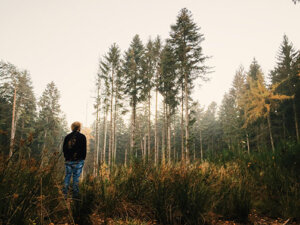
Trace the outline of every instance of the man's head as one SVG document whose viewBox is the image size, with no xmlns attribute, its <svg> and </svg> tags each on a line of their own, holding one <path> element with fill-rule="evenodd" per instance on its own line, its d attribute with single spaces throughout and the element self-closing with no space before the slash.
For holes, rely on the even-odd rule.
<svg viewBox="0 0 300 225">
<path fill-rule="evenodd" d="M 81 123 L 77 121 L 75 122 L 73 122 L 71 126 L 71 130 L 74 131 L 80 131 L 81 129 Z"/>
</svg>

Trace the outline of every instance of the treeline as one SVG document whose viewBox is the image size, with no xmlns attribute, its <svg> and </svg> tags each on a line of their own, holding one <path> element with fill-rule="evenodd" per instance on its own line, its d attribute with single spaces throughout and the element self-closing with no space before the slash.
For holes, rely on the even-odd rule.
<svg viewBox="0 0 300 225">
<path fill-rule="evenodd" d="M 208 57 L 204 55 L 201 44 L 204 39 L 197 24 L 193 20 L 191 12 L 184 8 L 180 11 L 175 24 L 171 26 L 170 37 L 163 41 L 159 36 L 152 41 L 151 37 L 145 45 L 138 36 L 134 36 L 129 48 L 122 54 L 118 45 L 114 43 L 100 60 L 98 73 L 96 79 L 95 106 L 95 115 L 96 119 L 93 128 L 94 140 L 91 144 L 92 157 L 94 168 L 98 168 L 101 163 L 112 164 L 117 162 L 126 164 L 133 157 L 159 164 L 175 162 L 188 162 L 213 156 L 226 149 L 238 152 L 269 151 L 274 151 L 277 146 L 283 147 L 293 142 L 299 142 L 299 111 L 300 88 L 299 84 L 300 58 L 299 50 L 297 50 L 285 35 L 280 46 L 275 67 L 269 74 L 264 75 L 258 62 L 254 59 L 247 71 L 241 65 L 235 75 L 231 88 L 224 96 L 222 103 L 219 107 L 214 101 L 206 109 L 198 102 L 192 99 L 191 94 L 197 81 L 207 81 L 210 69 L 206 64 Z M 270 82 L 266 82 L 266 76 Z"/>
<path fill-rule="evenodd" d="M 88 165 L 96 172 L 102 162 L 111 165 L 115 163 L 127 164 L 134 157 L 157 165 L 178 162 L 188 163 L 195 160 L 202 160 L 227 150 L 238 152 L 273 151 L 277 148 L 285 149 L 290 143 L 299 142 L 299 85 L 300 57 L 299 50 L 284 36 L 276 58 L 276 65 L 269 74 L 264 74 L 255 58 L 248 69 L 238 68 L 230 90 L 226 93 L 220 106 L 213 102 L 206 108 L 192 98 L 191 94 L 197 82 L 207 80 L 210 69 L 206 64 L 208 58 L 203 52 L 201 45 L 204 39 L 197 24 L 193 20 L 191 12 L 184 8 L 179 13 L 175 24 L 171 26 L 170 37 L 163 41 L 159 36 L 143 45 L 138 35 L 134 36 L 127 50 L 123 54 L 117 44 L 113 44 L 100 60 L 98 73 L 96 79 L 95 104 L 95 121 L 93 125 L 93 138 L 90 142 L 90 152 L 88 156 Z M 34 95 L 29 73 L 7 62 L 0 61 L 0 142 L 1 152 L 8 156 L 16 154 L 20 157 L 41 156 L 43 152 L 55 152 L 59 149 L 66 130 L 66 123 L 60 109 L 59 100 L 59 92 L 53 82 L 49 83 L 38 101 Z"/>
<path fill-rule="evenodd" d="M 29 72 L 25 70 L 21 70 L 11 63 L 0 61 L 0 144 L 1 154 L 9 157 L 14 156 L 14 159 L 21 159 L 33 157 L 38 158 L 57 152 L 61 144 L 63 136 L 66 132 L 66 121 L 61 111 L 59 102 L 60 94 L 54 82 L 49 83 L 38 100 L 35 97 Z"/>
</svg>

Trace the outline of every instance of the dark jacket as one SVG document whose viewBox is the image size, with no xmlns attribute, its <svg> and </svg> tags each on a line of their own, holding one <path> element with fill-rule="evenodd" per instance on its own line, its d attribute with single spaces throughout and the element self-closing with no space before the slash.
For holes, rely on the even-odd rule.
<svg viewBox="0 0 300 225">
<path fill-rule="evenodd" d="M 63 145 L 63 149 L 64 155 L 66 161 L 72 161 L 85 160 L 86 156 L 86 136 L 77 131 L 73 131 L 65 137 Z"/>
</svg>

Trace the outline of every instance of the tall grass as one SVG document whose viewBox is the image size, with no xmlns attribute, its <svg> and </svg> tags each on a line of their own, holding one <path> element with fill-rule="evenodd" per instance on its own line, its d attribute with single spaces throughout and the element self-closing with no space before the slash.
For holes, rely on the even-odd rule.
<svg viewBox="0 0 300 225">
<path fill-rule="evenodd" d="M 6 204 L 0 204 L 0 224 L 45 224 L 63 222 L 82 224 L 92 224 L 111 223 L 120 224 L 124 221 L 129 224 L 155 223 L 162 224 L 209 224 L 212 216 L 221 219 L 228 219 L 246 223 L 250 212 L 255 209 L 257 213 L 272 217 L 300 220 L 300 152 L 299 145 L 295 145 L 284 151 L 278 150 L 274 153 L 268 151 L 262 152 L 254 152 L 250 155 L 243 153 L 236 154 L 225 152 L 205 162 L 188 165 L 178 164 L 174 165 L 156 166 L 138 161 L 133 161 L 129 167 L 119 166 L 113 167 L 110 171 L 103 167 L 97 177 L 87 176 L 80 185 L 81 197 L 80 201 L 75 201 L 69 206 L 62 197 L 61 186 L 64 168 L 57 165 L 64 165 L 58 155 L 53 155 L 50 160 L 42 165 L 33 159 L 28 160 L 13 158 L 8 161 L 3 156 L 0 160 L 0 200 Z"/>
<path fill-rule="evenodd" d="M 228 176 L 235 172 L 234 170 L 229 172 L 223 167 L 218 168 L 208 163 L 200 165 L 183 166 L 181 165 L 154 167 L 146 165 L 141 162 L 135 162 L 128 168 L 121 167 L 113 169 L 109 177 L 98 177 L 92 180 L 87 179 L 82 186 L 88 193 L 93 195 L 96 205 L 97 214 L 102 216 L 105 220 L 112 218 L 119 218 L 125 220 L 132 218 L 139 219 L 146 221 L 157 221 L 162 224 L 204 224 L 206 220 L 206 216 L 209 212 L 214 211 L 225 214 L 231 218 L 239 220 L 246 221 L 250 210 L 250 198 L 241 181 L 234 181 Z"/>
<path fill-rule="evenodd" d="M 58 166 L 58 155 L 54 154 L 48 161 L 41 164 L 41 161 L 37 161 L 33 159 L 26 160 L 26 159 L 19 158 L 15 155 L 10 159 L 0 156 L 0 197 L 1 201 L 0 208 L 0 224 L 35 224 L 50 223 L 51 221 L 55 221 L 65 216 L 68 210 L 65 204 L 63 204 L 63 199 L 61 193 L 61 182 L 60 169 Z"/>
<path fill-rule="evenodd" d="M 219 155 L 214 160 L 217 165 L 236 164 L 239 166 L 240 176 L 246 181 L 245 188 L 251 197 L 251 199 L 253 206 L 258 212 L 271 217 L 294 218 L 300 219 L 300 144 L 296 145 L 290 145 L 286 150 L 278 149 L 273 153 L 270 151 L 254 152 L 249 155 L 247 154 L 228 154 L 228 152 Z"/>
</svg>

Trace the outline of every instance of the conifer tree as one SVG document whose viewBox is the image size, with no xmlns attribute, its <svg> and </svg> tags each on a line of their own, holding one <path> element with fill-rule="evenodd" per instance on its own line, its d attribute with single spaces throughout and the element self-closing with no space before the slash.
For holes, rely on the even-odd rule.
<svg viewBox="0 0 300 225">
<path fill-rule="evenodd" d="M 248 73 L 248 77 L 249 77 L 254 80 L 257 80 L 260 72 L 261 72 L 261 68 L 256 59 L 255 60 L 255 57 L 250 65 L 249 71 Z"/>
<path fill-rule="evenodd" d="M 282 111 L 283 117 L 284 118 L 283 122 L 286 123 L 285 118 L 293 117 L 294 121 L 294 126 L 295 134 L 297 142 L 300 142 L 299 129 L 298 120 L 299 122 L 299 109 L 300 95 L 298 94 L 300 89 L 300 83 L 298 75 L 300 71 L 300 66 L 299 68 L 300 60 L 300 52 L 295 50 L 292 43 L 289 43 L 288 36 L 284 35 L 282 44 L 281 44 L 277 58 L 277 64 L 275 68 L 271 72 L 271 80 L 274 85 L 280 84 L 276 90 L 276 93 L 281 94 L 292 96 L 295 95 L 295 98 L 292 98 L 291 101 L 285 102 L 285 104 L 281 106 L 279 110 Z M 287 114 L 290 110 L 291 107 L 292 115 Z"/>
<path fill-rule="evenodd" d="M 245 78 L 245 82 L 244 86 L 240 87 L 242 88 L 242 94 L 239 98 L 239 105 L 242 110 L 244 123 L 243 128 L 244 130 L 245 128 L 246 135 L 248 154 L 250 154 L 250 147 L 256 143 L 256 147 L 259 151 L 261 143 L 261 137 L 262 131 L 265 129 L 261 126 L 263 126 L 263 122 L 258 120 L 254 121 L 251 123 L 245 123 L 245 122 L 249 116 L 247 114 L 249 111 L 250 102 L 252 101 L 250 94 L 250 80 L 254 80 L 255 81 L 260 77 L 262 73 L 261 68 L 256 59 L 254 58 L 251 64 L 250 65 L 249 70 L 246 74 Z M 252 145 L 250 144 L 251 140 L 255 140 Z"/>
<path fill-rule="evenodd" d="M 155 118 L 154 137 L 154 160 L 155 165 L 157 164 L 158 160 L 158 130 L 157 132 L 158 126 L 158 120 L 157 122 L 158 116 L 158 92 L 159 82 L 158 82 L 160 75 L 160 66 L 159 59 L 158 59 L 161 53 L 161 45 L 162 47 L 161 41 L 159 36 L 158 36 L 155 41 L 154 44 L 154 55 L 156 56 L 155 65 L 154 64 L 155 70 L 155 111 Z"/>
<path fill-rule="evenodd" d="M 106 158 L 108 158 L 106 153 L 107 151 L 107 120 L 108 114 L 110 107 L 111 85 L 110 81 L 110 77 L 108 65 L 105 64 L 103 60 L 101 60 L 100 63 L 100 71 L 99 73 L 100 77 L 103 81 L 103 89 L 101 94 L 103 101 L 103 129 L 102 127 L 103 133 L 103 140 L 102 145 L 103 143 L 102 150 L 101 159 L 103 163 L 106 163 L 106 161 L 109 163 L 109 161 L 107 161 Z"/>
<path fill-rule="evenodd" d="M 242 66 L 240 66 L 235 75 L 233 80 L 232 87 L 229 92 L 225 94 L 219 112 L 219 118 L 223 131 L 223 138 L 229 149 L 233 149 L 235 146 L 238 150 L 241 146 L 240 145 L 243 141 L 244 135 L 247 139 L 247 130 L 244 131 L 242 127 L 244 123 L 243 116 L 244 111 L 243 107 L 241 103 L 242 98 L 246 90 L 245 87 L 245 77 L 244 70 Z M 249 146 L 247 140 L 247 147 Z M 250 149 L 247 150 L 250 151 Z"/>
<path fill-rule="evenodd" d="M 0 128 L 3 134 L 7 133 L 3 144 L 6 145 L 8 132 L 6 132 L 10 130 L 9 158 L 13 153 L 15 142 L 16 144 L 16 137 L 19 140 L 26 138 L 33 133 L 34 129 L 34 125 L 36 114 L 36 101 L 33 92 L 29 73 L 25 70 L 26 71 L 21 71 L 12 64 L 1 61 L 0 64 L 0 96 L 1 100 L 0 111 L 1 115 L 0 124 Z M 8 126 L 9 123 L 12 126 Z"/>
<path fill-rule="evenodd" d="M 8 132 L 10 128 L 8 124 L 11 124 L 12 115 L 11 114 L 12 107 L 11 100 L 12 100 L 9 86 L 7 82 L 8 82 L 8 67 L 6 62 L 0 61 L 0 147 L 5 155 L 9 155 L 9 132 Z"/>
<path fill-rule="evenodd" d="M 203 132 L 203 141 L 206 146 L 207 152 L 210 152 L 210 154 L 213 154 L 215 150 L 216 146 L 216 145 L 218 126 L 216 118 L 217 107 L 217 103 L 216 102 L 212 102 L 207 108 L 203 116 L 203 129 L 204 127 L 202 134 Z"/>
<path fill-rule="evenodd" d="M 273 108 L 277 101 L 281 101 L 292 98 L 290 96 L 275 94 L 274 93 L 278 85 L 273 85 L 269 90 L 266 86 L 264 81 L 263 74 L 259 72 L 255 80 L 251 77 L 247 78 L 250 80 L 248 82 L 250 86 L 249 93 L 249 99 L 247 109 L 247 117 L 245 122 L 245 126 L 252 122 L 255 122 L 258 118 L 263 117 L 267 119 L 269 134 L 272 150 L 274 153 L 275 148 L 272 131 L 271 121 L 270 116 L 271 109 Z"/>
<path fill-rule="evenodd" d="M 31 83 L 30 74 L 25 70 L 20 73 L 17 98 L 16 104 L 18 117 L 17 118 L 18 120 L 16 126 L 16 133 L 17 139 L 23 142 L 28 139 L 30 139 L 35 131 L 37 113 L 36 115 L 36 99 L 33 92 L 33 88 Z M 24 151 L 19 153 L 20 158 L 22 157 L 21 154 L 24 156 L 30 157 L 32 149 L 28 148 Z"/>
<path fill-rule="evenodd" d="M 108 92 L 110 99 L 110 126 L 109 131 L 110 129 L 109 138 L 109 143 L 108 160 L 108 164 L 111 165 L 113 156 L 114 149 L 116 148 L 114 146 L 115 142 L 114 129 L 115 121 L 114 123 L 115 118 L 114 117 L 115 113 L 113 113 L 114 109 L 115 109 L 114 104 L 114 100 L 116 97 L 116 79 L 120 69 L 120 52 L 119 47 L 115 44 L 113 44 L 110 48 L 108 52 L 104 57 L 104 61 L 102 61 L 102 65 L 101 66 L 104 76 L 103 76 L 106 80 L 105 84 L 110 86 L 105 88 L 110 89 Z"/>
<path fill-rule="evenodd" d="M 184 93 L 185 117 L 185 151 L 186 159 L 188 162 L 189 150 L 188 152 L 189 146 L 189 98 L 193 80 L 200 77 L 200 78 L 205 79 L 205 74 L 207 67 L 203 65 L 207 57 L 203 56 L 202 48 L 201 44 L 204 39 L 202 34 L 199 33 L 199 29 L 197 25 L 192 18 L 191 12 L 184 7 L 180 12 L 177 18 L 176 24 L 171 26 L 171 30 L 170 37 L 169 41 L 176 57 L 176 59 L 179 77 L 179 81 L 182 85 Z"/>
<path fill-rule="evenodd" d="M 16 103 L 17 99 L 17 93 L 20 93 L 17 90 L 20 83 L 18 82 L 20 77 L 20 73 L 18 69 L 12 64 L 1 61 L 1 93 L 2 99 L 8 103 L 10 109 L 9 110 L 10 114 L 9 116 L 11 119 L 10 134 L 9 153 L 9 157 L 11 157 L 13 153 L 14 149 L 15 140 L 16 128 L 17 123 L 19 114 L 17 111 Z M 8 125 L 8 120 L 7 123 Z"/>
<path fill-rule="evenodd" d="M 56 152 L 60 146 L 62 142 L 63 137 L 65 134 L 64 120 L 62 116 L 59 102 L 60 96 L 59 92 L 54 82 L 50 82 L 46 87 L 40 98 L 38 103 L 39 111 L 38 123 L 39 135 L 39 140 L 38 138 L 39 146 L 42 151 L 42 156 L 47 152 Z"/>
<path fill-rule="evenodd" d="M 159 55 L 159 51 L 158 46 L 160 49 L 160 47 L 157 42 L 159 39 L 153 42 L 150 38 L 145 48 L 144 63 L 145 63 L 144 68 L 144 77 L 143 81 L 144 85 L 143 91 L 145 96 L 145 99 L 147 99 L 148 109 L 147 107 L 148 120 L 147 141 L 147 157 L 150 157 L 151 145 L 151 92 L 154 86 L 155 86 L 155 82 L 154 77 L 156 73 Z"/>
<path fill-rule="evenodd" d="M 170 45 L 167 43 L 163 50 L 162 50 L 160 63 L 161 73 L 159 80 L 159 85 L 158 89 L 163 97 L 164 109 L 166 120 L 166 124 L 164 127 L 167 129 L 163 131 L 166 135 L 167 143 L 167 151 L 168 161 L 170 164 L 171 146 L 171 117 L 175 112 L 176 107 L 178 103 L 177 100 L 178 89 L 177 82 L 177 77 L 175 63 L 175 58 Z M 165 151 L 163 148 L 162 150 L 164 153 Z"/>
<path fill-rule="evenodd" d="M 136 129 L 136 113 L 137 105 L 143 98 L 143 93 L 142 91 L 144 74 L 143 76 L 144 67 L 143 69 L 144 61 L 144 47 L 138 35 L 135 35 L 131 43 L 129 49 L 125 53 L 123 66 L 125 87 L 124 86 L 124 91 L 126 95 L 128 95 L 130 101 L 130 105 L 132 109 L 131 122 L 131 131 L 130 150 L 130 154 L 136 153 L 136 133 L 135 135 Z"/>
<path fill-rule="evenodd" d="M 94 161 L 94 171 L 93 169 L 94 176 L 95 176 L 98 170 L 99 160 L 100 153 L 99 155 L 100 147 L 100 122 L 101 96 L 101 72 L 99 67 L 99 71 L 96 78 L 96 101 L 94 105 L 94 107 L 96 111 L 95 132 L 95 141 L 93 163 Z"/>
<path fill-rule="evenodd" d="M 120 59 L 120 64 L 117 70 L 115 82 L 115 93 L 114 112 L 114 117 L 113 115 L 114 121 L 113 129 L 114 151 L 114 155 L 113 159 L 115 163 L 116 161 L 117 155 L 117 143 L 118 135 L 116 134 L 120 133 L 120 129 L 117 127 L 121 122 L 121 125 L 123 125 L 122 122 L 123 122 L 122 118 L 119 118 L 119 116 L 124 114 L 127 111 L 123 109 L 123 105 L 124 107 L 123 101 L 124 99 L 122 95 L 124 89 L 123 78 L 123 73 L 121 67 L 121 61 Z M 123 111 L 119 112 L 119 110 L 120 109 Z"/>
<path fill-rule="evenodd" d="M 205 128 L 204 126 L 205 122 L 203 121 L 204 115 L 204 107 L 201 106 L 198 101 L 193 103 L 191 111 L 192 112 L 191 117 L 193 130 L 192 131 L 194 138 L 194 146 L 196 146 L 198 146 L 200 157 L 201 163 L 204 159 L 203 148 L 203 131 Z M 197 148 L 195 147 L 194 150 L 194 160 L 196 157 L 196 150 Z M 198 143 L 197 141 L 198 139 Z"/>
<path fill-rule="evenodd" d="M 222 103 L 220 107 L 219 116 L 219 120 L 220 120 L 223 132 L 223 139 L 227 145 L 229 150 L 231 150 L 236 146 L 238 141 L 236 140 L 237 136 L 237 132 L 238 126 L 237 121 L 238 123 L 238 116 L 239 112 L 235 104 L 236 102 L 234 96 L 232 88 L 229 92 L 230 93 L 225 93 Z"/>
</svg>

